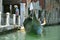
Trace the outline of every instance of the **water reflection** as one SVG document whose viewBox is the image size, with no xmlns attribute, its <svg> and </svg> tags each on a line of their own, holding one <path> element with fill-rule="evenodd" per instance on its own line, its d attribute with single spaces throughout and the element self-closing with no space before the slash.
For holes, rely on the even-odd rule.
<svg viewBox="0 0 60 40">
<path fill-rule="evenodd" d="M 25 32 L 17 31 L 13 32 L 15 31 L 8 33 L 7 32 L 5 33 L 4 31 L 2 35 L 0 35 L 0 40 L 25 40 L 25 37 L 26 33 Z"/>
<path fill-rule="evenodd" d="M 60 35 L 60 31 L 58 30 L 60 30 L 60 26 L 52 26 L 50 27 L 51 26 L 43 28 L 45 29 L 45 30 L 42 35 L 43 36 L 37 35 L 36 35 L 32 33 L 27 34 L 26 32 L 22 32 L 19 30 L 12 32 L 14 31 L 11 32 L 6 32 L 8 33 L 5 32 L 1 34 L 3 35 L 0 35 L 0 40 L 59 40 L 60 38 L 59 39 Z"/>
</svg>

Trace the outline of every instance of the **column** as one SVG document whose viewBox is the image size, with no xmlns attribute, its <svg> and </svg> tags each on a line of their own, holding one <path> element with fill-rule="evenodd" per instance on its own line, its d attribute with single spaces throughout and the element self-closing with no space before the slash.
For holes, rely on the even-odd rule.
<svg viewBox="0 0 60 40">
<path fill-rule="evenodd" d="M 9 25 L 10 13 L 8 11 L 6 14 L 6 25 L 8 26 Z"/>
</svg>

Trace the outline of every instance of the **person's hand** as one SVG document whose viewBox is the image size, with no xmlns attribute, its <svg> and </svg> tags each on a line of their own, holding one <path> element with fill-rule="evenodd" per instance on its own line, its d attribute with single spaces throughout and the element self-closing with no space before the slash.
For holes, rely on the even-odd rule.
<svg viewBox="0 0 60 40">
<path fill-rule="evenodd" d="M 44 17 L 44 23 L 40 24 L 42 25 L 45 25 L 46 23 L 46 19 Z"/>
<path fill-rule="evenodd" d="M 45 25 L 47 23 L 45 22 L 40 25 Z"/>
</svg>

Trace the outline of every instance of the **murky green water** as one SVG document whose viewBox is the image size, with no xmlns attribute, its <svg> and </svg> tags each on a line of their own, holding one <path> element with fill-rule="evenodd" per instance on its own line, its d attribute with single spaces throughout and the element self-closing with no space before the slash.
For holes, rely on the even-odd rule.
<svg viewBox="0 0 60 40">
<path fill-rule="evenodd" d="M 57 26 L 49 26 L 45 27 L 45 31 L 43 36 L 40 36 L 32 34 L 27 34 L 24 32 L 17 31 L 15 32 L 5 33 L 5 31 L 3 35 L 0 35 L 0 40 L 60 40 L 60 25 Z"/>
</svg>

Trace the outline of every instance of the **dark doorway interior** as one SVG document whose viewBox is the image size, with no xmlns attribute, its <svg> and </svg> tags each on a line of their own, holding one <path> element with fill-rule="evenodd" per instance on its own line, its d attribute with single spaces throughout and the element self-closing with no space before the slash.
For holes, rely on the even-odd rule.
<svg viewBox="0 0 60 40">
<path fill-rule="evenodd" d="M 3 10 L 4 13 L 9 12 L 10 12 L 10 8 L 8 7 L 11 5 L 3 5 L 4 9 Z"/>
<path fill-rule="evenodd" d="M 10 2 L 9 0 L 4 0 L 2 1 L 3 5 L 3 13 L 10 12 L 10 4 L 9 6 Z"/>
<path fill-rule="evenodd" d="M 12 0 L 3 0 L 3 13 L 9 12 L 12 13 L 13 13 L 14 9 L 13 11 L 14 7 L 14 5 L 17 5 L 20 11 L 20 4 L 19 0 L 14 1 Z M 12 6 L 11 10 L 10 9 L 10 5 L 12 5 Z M 17 2 L 16 3 L 16 1 L 17 1 Z M 12 12 L 11 11 L 12 10 Z"/>
</svg>

